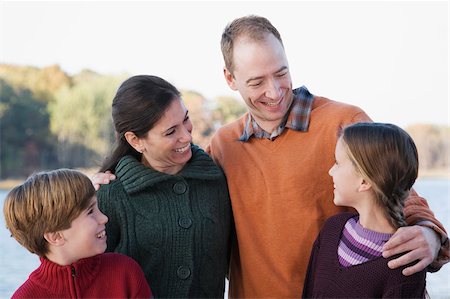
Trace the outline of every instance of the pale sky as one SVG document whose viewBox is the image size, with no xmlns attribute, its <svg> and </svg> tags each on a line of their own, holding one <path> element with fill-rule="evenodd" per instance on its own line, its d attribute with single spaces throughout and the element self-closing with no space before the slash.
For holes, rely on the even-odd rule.
<svg viewBox="0 0 450 299">
<path fill-rule="evenodd" d="M 74 74 L 85 68 L 104 74 L 151 74 L 163 77 L 181 89 L 195 90 L 210 99 L 224 95 L 240 98 L 239 94 L 229 89 L 222 75 L 223 61 L 220 51 L 220 37 L 224 26 L 235 18 L 250 14 L 257 14 L 268 18 L 280 31 L 287 54 L 294 87 L 305 85 L 314 94 L 361 106 L 375 121 L 390 122 L 403 126 L 414 123 L 429 123 L 449 125 L 449 1 L 222 1 L 160 1 L 97 1 L 62 1 L 0 1 L 0 62 L 41 67 L 58 63 L 68 74 Z"/>
</svg>

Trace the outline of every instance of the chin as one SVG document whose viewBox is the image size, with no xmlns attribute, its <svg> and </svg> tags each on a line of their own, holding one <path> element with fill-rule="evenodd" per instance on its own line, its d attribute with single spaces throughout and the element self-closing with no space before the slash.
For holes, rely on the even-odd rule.
<svg viewBox="0 0 450 299">
<path fill-rule="evenodd" d="M 286 115 L 287 109 L 283 109 L 283 110 L 280 109 L 276 111 L 267 111 L 265 117 L 266 119 L 271 121 L 280 120 L 280 118 L 282 118 Z"/>
<path fill-rule="evenodd" d="M 335 198 L 334 197 L 333 202 L 336 206 L 342 206 L 342 204 L 340 204 L 339 200 Z"/>
<path fill-rule="evenodd" d="M 97 255 L 105 253 L 105 252 L 107 248 L 106 244 L 102 249 L 96 250 L 98 251 L 94 254 L 92 255 Z"/>
<path fill-rule="evenodd" d="M 192 151 L 190 148 L 189 150 L 186 154 L 185 160 L 184 158 L 183 160 L 183 164 L 187 163 L 192 157 Z"/>
</svg>

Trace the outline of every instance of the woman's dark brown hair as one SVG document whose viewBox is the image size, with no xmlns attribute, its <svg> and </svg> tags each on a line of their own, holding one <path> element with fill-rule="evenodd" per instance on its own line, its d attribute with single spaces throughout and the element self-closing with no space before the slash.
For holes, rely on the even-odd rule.
<svg viewBox="0 0 450 299">
<path fill-rule="evenodd" d="M 112 104 L 112 116 L 116 138 L 111 155 L 105 161 L 100 168 L 100 172 L 104 172 L 108 170 L 114 173 L 116 166 L 120 159 L 126 155 L 131 155 L 140 160 L 142 155 L 129 145 L 124 135 L 127 132 L 133 132 L 138 138 L 144 138 L 149 130 L 159 121 L 174 99 L 180 98 L 180 92 L 171 84 L 163 79 L 156 76 L 144 75 L 139 75 L 131 77 L 122 83 L 117 91 Z"/>
</svg>

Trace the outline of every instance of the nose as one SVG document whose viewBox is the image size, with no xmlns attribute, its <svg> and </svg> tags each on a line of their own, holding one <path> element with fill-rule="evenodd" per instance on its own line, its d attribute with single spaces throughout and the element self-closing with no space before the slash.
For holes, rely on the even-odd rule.
<svg viewBox="0 0 450 299">
<path fill-rule="evenodd" d="M 181 134 L 179 138 L 179 142 L 184 143 L 189 142 L 189 144 L 192 140 L 192 136 L 191 134 L 192 128 L 192 126 L 187 127 L 183 126 L 183 128 Z"/>
<path fill-rule="evenodd" d="M 109 220 L 107 216 L 101 212 L 100 211 L 99 219 L 99 223 L 102 224 L 106 224 L 108 221 Z"/>
<path fill-rule="evenodd" d="M 268 84 L 267 89 L 265 93 L 266 97 L 276 100 L 280 97 L 281 94 L 280 89 L 280 84 L 276 78 L 272 78 L 272 79 L 268 81 Z"/>
<path fill-rule="evenodd" d="M 334 176 L 333 175 L 335 164 L 333 164 L 333 166 L 329 169 L 328 173 L 330 176 Z"/>
</svg>

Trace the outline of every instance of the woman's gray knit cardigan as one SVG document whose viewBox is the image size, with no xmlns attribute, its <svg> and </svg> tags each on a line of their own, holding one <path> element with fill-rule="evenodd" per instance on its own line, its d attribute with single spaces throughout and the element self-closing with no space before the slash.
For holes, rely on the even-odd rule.
<svg viewBox="0 0 450 299">
<path fill-rule="evenodd" d="M 175 175 L 170 175 L 156 171 L 144 165 L 131 156 L 125 156 L 119 162 L 115 171 L 117 178 L 108 185 L 103 185 L 97 193 L 99 207 L 109 218 L 107 225 L 107 251 L 119 252 L 132 257 L 140 264 L 155 297 L 188 298 L 223 298 L 225 276 L 228 269 L 228 256 L 231 209 L 225 176 L 221 170 L 204 151 L 193 144 L 192 149 L 193 155 L 181 172 Z"/>
</svg>

